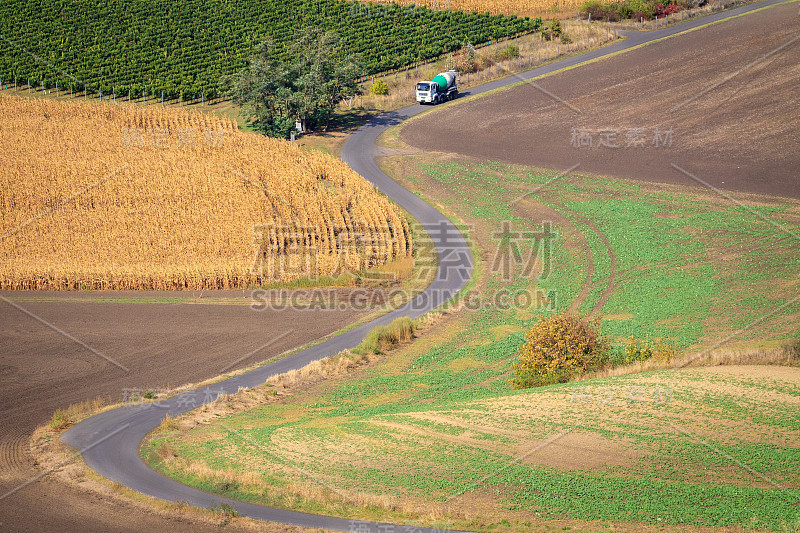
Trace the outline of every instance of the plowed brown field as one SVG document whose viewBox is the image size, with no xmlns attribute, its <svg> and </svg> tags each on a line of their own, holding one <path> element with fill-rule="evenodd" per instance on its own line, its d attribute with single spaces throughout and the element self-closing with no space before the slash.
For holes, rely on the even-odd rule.
<svg viewBox="0 0 800 533">
<path fill-rule="evenodd" d="M 213 295 L 221 303 L 196 305 L 186 293 L 35 293 L 1 292 L 0 307 L 0 496 L 39 475 L 29 451 L 29 437 L 37 426 L 46 422 L 56 409 L 100 396 L 113 403 L 123 401 L 124 388 L 151 389 L 173 387 L 214 377 L 226 366 L 255 351 L 232 368 L 241 368 L 319 338 L 358 319 L 359 314 L 351 311 L 252 311 L 240 292 Z M 166 518 L 149 513 L 136 506 L 75 488 L 45 477 L 0 500 L 0 529 L 4 531 L 185 531 L 220 530 L 217 525 L 192 521 L 182 517 Z M 287 331 L 292 332 L 262 349 L 258 349 Z M 126 372 L 101 356 L 109 358 L 130 370 Z M 285 526 L 275 526 L 282 531 L 296 529 Z M 39 319 L 63 331 L 57 332 Z"/>
<path fill-rule="evenodd" d="M 524 84 L 488 97 L 442 109 L 410 122 L 400 133 L 402 141 L 429 151 L 457 153 L 483 159 L 565 170 L 579 164 L 577 171 L 657 182 L 716 187 L 720 189 L 800 198 L 800 83 L 800 18 L 796 2 L 756 12 L 658 42 L 625 53 L 537 80 L 535 84 Z"/>
</svg>

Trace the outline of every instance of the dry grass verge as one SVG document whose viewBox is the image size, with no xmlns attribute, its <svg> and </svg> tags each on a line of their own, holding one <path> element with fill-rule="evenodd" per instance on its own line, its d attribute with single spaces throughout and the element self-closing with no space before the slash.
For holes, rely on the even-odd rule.
<svg viewBox="0 0 800 533">
<path fill-rule="evenodd" d="M 318 382 L 331 377 L 343 375 L 360 366 L 369 364 L 378 359 L 380 355 L 392 350 L 412 340 L 418 331 L 428 329 L 440 321 L 448 312 L 431 312 L 414 321 L 406 317 L 400 318 L 385 326 L 379 326 L 369 332 L 361 344 L 352 350 L 347 350 L 332 357 L 327 357 L 313 362 L 300 369 L 271 377 L 266 383 L 271 386 L 288 389 L 300 384 L 306 385 Z"/>
<path fill-rule="evenodd" d="M 732 348 L 719 348 L 705 351 L 695 354 L 688 354 L 670 359 L 649 359 L 598 371 L 578 377 L 574 381 L 625 375 L 655 370 L 684 368 L 689 367 L 726 366 L 755 365 L 800 366 L 800 340 L 796 340 L 782 346 L 771 348 L 738 349 Z"/>
</svg>

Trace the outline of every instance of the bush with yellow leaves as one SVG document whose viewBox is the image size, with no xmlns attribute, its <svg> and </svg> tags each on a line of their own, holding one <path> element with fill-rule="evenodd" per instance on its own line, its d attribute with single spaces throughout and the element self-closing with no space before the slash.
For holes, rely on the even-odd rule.
<svg viewBox="0 0 800 533">
<path fill-rule="evenodd" d="M 525 342 L 519 351 L 520 358 L 514 366 L 515 376 L 512 382 L 513 387 L 519 389 L 566 382 L 576 375 L 599 369 L 608 363 L 610 346 L 600 335 L 597 322 L 569 313 L 562 313 L 550 317 L 544 318 L 534 325 L 526 335 Z"/>
</svg>

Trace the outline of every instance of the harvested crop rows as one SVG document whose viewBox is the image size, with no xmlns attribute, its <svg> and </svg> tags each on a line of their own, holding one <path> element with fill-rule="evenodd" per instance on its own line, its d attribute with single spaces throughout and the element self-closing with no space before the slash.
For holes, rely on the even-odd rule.
<svg viewBox="0 0 800 533">
<path fill-rule="evenodd" d="M 5 170 L 0 180 L 1 242 L 0 289 L 214 289 L 241 288 L 260 284 L 345 275 L 411 256 L 411 244 L 407 222 L 394 205 L 343 163 L 323 153 L 305 153 L 290 143 L 238 132 L 230 121 L 177 110 L 139 109 L 134 107 L 0 98 L 0 152 Z"/>
</svg>

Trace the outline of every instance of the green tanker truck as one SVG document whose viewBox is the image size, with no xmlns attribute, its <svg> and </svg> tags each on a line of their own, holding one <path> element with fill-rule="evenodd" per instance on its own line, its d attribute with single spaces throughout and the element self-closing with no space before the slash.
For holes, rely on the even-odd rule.
<svg viewBox="0 0 800 533">
<path fill-rule="evenodd" d="M 456 98 L 458 94 L 457 73 L 454 69 L 441 73 L 436 76 L 430 81 L 421 81 L 416 84 L 416 100 L 421 104 L 436 104 Z"/>
</svg>

